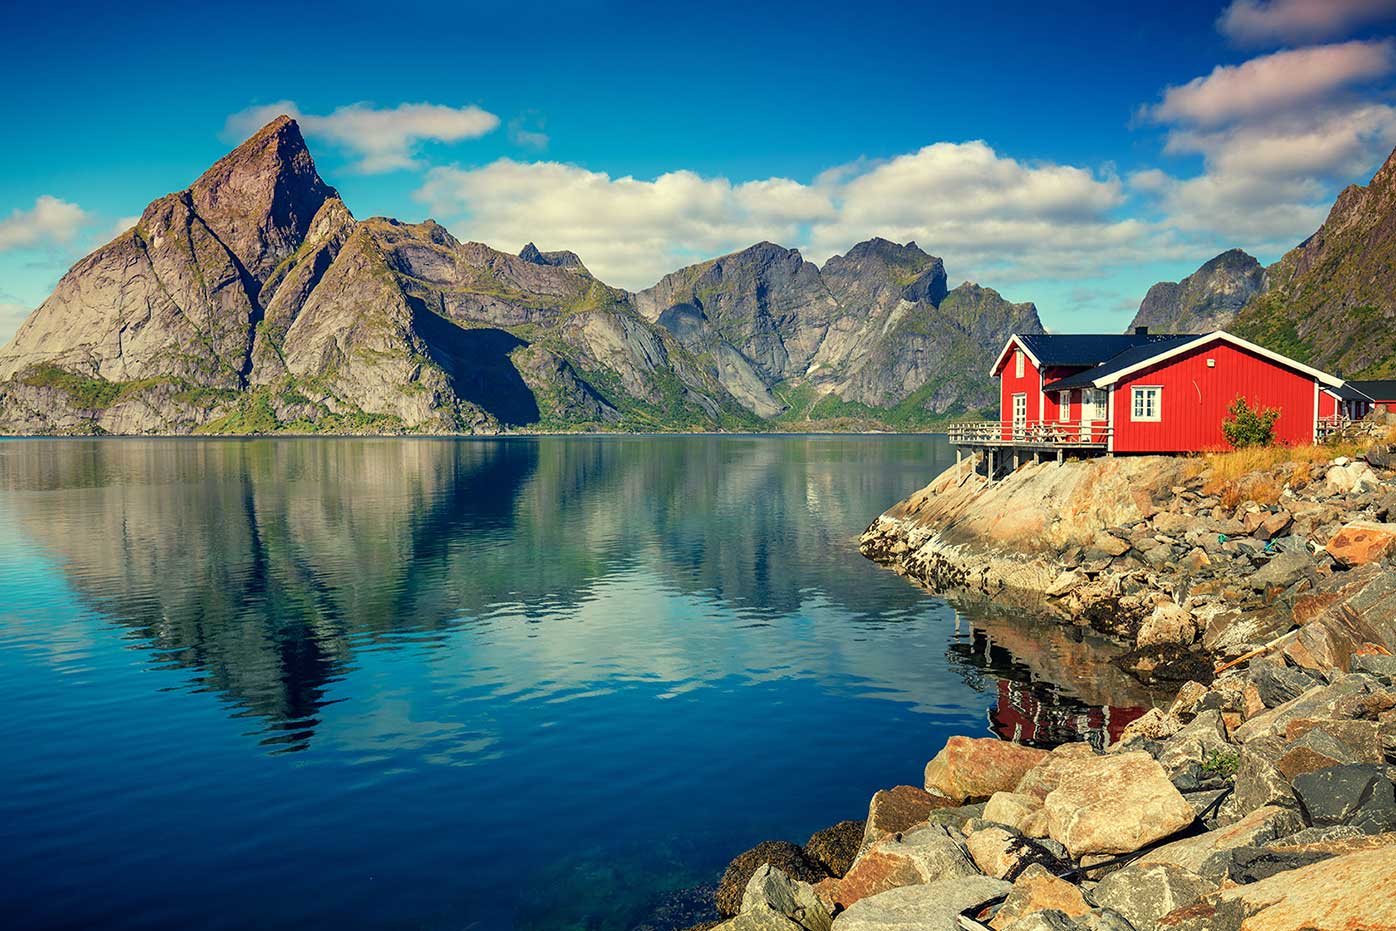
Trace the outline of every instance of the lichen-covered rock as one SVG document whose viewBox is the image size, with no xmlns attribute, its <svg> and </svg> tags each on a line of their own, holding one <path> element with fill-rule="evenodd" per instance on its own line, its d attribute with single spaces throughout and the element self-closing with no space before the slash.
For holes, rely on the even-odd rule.
<svg viewBox="0 0 1396 931">
<path fill-rule="evenodd" d="M 956 805 L 965 801 L 987 799 L 996 792 L 1013 790 L 1027 771 L 1048 756 L 1049 752 L 992 738 L 972 738 L 954 735 L 946 743 L 945 747 L 927 764 L 925 772 L 925 791 L 952 800 Z"/>
<path fill-rule="evenodd" d="M 1396 524 L 1365 521 L 1356 521 L 1345 525 L 1327 542 L 1326 549 L 1339 563 L 1349 567 L 1382 561 L 1396 548 Z"/>
<path fill-rule="evenodd" d="M 1292 809 L 1269 805 L 1252 812 L 1236 823 L 1169 843 L 1149 851 L 1136 861 L 1137 865 L 1169 864 L 1209 879 L 1217 880 L 1226 875 L 1231 859 L 1231 851 L 1243 847 L 1262 846 L 1302 828 L 1302 822 L 1297 812 Z"/>
<path fill-rule="evenodd" d="M 1027 833 L 1023 828 L 1033 814 L 1040 811 L 1042 807 L 1042 798 L 1032 794 L 1009 792 L 996 792 L 985 805 L 983 816 L 985 820 L 1002 824 L 1020 833 Z"/>
<path fill-rule="evenodd" d="M 841 877 L 847 872 L 863 843 L 865 827 L 865 821 L 848 820 L 840 822 L 812 835 L 804 846 L 805 853 L 824 866 L 833 877 Z"/>
<path fill-rule="evenodd" d="M 943 826 L 928 825 L 900 835 L 893 835 L 882 839 L 863 851 L 843 878 L 822 884 L 820 892 L 825 899 L 845 908 L 862 899 L 902 886 L 927 883 L 957 877 L 978 875 L 978 871 L 971 861 L 961 841 Z"/>
<path fill-rule="evenodd" d="M 940 795 L 935 795 L 914 786 L 904 785 L 876 791 L 870 801 L 863 837 L 864 843 L 874 841 L 893 833 L 907 830 L 924 821 L 933 809 L 953 807 L 956 803 Z"/>
</svg>

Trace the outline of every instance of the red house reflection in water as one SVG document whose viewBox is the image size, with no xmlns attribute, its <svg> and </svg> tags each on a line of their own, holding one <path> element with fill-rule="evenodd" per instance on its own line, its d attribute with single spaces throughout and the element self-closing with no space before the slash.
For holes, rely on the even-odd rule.
<svg viewBox="0 0 1396 931">
<path fill-rule="evenodd" d="M 987 690 L 992 685 L 999 699 L 987 712 L 989 731 L 1003 739 L 1047 749 L 1064 743 L 1087 741 L 1101 750 L 1117 741 L 1128 724 L 1142 715 L 1148 709 L 1136 704 L 1109 705 L 1088 703 L 1064 688 L 1041 679 L 1025 664 L 983 630 L 976 628 L 952 641 L 947 651 L 971 685 Z"/>
<path fill-rule="evenodd" d="M 1041 684 L 998 679 L 998 703 L 988 711 L 990 729 L 1003 739 L 1031 745 L 1053 746 L 1066 742 L 1086 740 L 1101 749 L 1117 741 L 1126 726 L 1144 713 L 1146 709 L 1138 707 L 1095 706 L 1073 701 L 1063 702 L 1060 696 L 1045 694 L 1056 690 Z"/>
</svg>

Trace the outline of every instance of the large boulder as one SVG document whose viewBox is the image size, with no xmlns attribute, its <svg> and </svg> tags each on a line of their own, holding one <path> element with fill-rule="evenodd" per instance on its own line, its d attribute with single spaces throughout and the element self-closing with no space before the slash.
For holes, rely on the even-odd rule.
<svg viewBox="0 0 1396 931">
<path fill-rule="evenodd" d="M 1023 775 L 1013 790 L 1015 794 L 1030 795 L 1042 801 L 1060 782 L 1063 774 L 1069 770 L 1080 759 L 1095 759 L 1097 754 L 1090 744 L 1082 742 L 1058 746 Z"/>
<path fill-rule="evenodd" d="M 1337 857 L 1276 875 L 1250 884 L 1231 887 L 1209 895 L 1203 901 L 1166 915 L 1162 923 L 1172 931 L 1375 931 L 1396 928 L 1396 847 L 1386 847 Z"/>
<path fill-rule="evenodd" d="M 791 878 L 812 884 L 828 877 L 828 871 L 796 844 L 784 841 L 766 841 L 732 859 L 719 884 L 716 899 L 718 914 L 727 919 L 739 913 L 746 888 L 757 869 L 766 864 L 774 866 Z"/>
<path fill-rule="evenodd" d="M 1087 854 L 1128 854 L 1191 825 L 1196 812 L 1171 782 L 1159 763 L 1143 751 L 1133 751 L 1092 758 L 1078 758 L 1062 775 L 1059 785 L 1047 795 L 1044 804 L 1050 837 L 1064 845 L 1075 859 Z"/>
<path fill-rule="evenodd" d="M 974 738 L 952 736 L 941 751 L 926 766 L 924 779 L 925 791 L 942 796 L 958 804 L 968 801 L 985 800 L 996 792 L 1013 790 L 1025 773 L 1047 756 L 1049 752 L 992 738 Z"/>
<path fill-rule="evenodd" d="M 820 883 L 819 892 L 826 901 L 847 908 L 859 900 L 896 888 L 979 874 L 958 837 L 943 826 L 927 825 L 908 832 L 883 838 L 862 852 L 843 878 Z"/>
<path fill-rule="evenodd" d="M 1009 883 L 988 877 L 976 875 L 893 889 L 858 901 L 836 917 L 833 925 L 834 931 L 960 931 L 957 916 L 963 911 L 1008 893 L 1012 888 Z"/>
<path fill-rule="evenodd" d="M 841 822 L 812 835 L 804 846 L 805 853 L 824 867 L 833 877 L 842 877 L 851 865 L 863 843 L 865 825 L 863 821 L 848 820 Z"/>
<path fill-rule="evenodd" d="M 1371 691 L 1370 679 L 1358 674 L 1349 674 L 1340 676 L 1328 684 L 1314 686 L 1292 700 L 1259 714 L 1239 725 L 1232 733 L 1232 738 L 1242 743 L 1267 735 L 1283 735 L 1290 721 L 1303 718 L 1329 718 L 1341 706 Z"/>
<path fill-rule="evenodd" d="M 1171 602 L 1159 605 L 1141 624 L 1136 639 L 1137 645 L 1141 647 L 1153 646 L 1161 644 L 1180 644 L 1185 646 L 1191 644 L 1196 638 L 1198 631 L 1197 621 L 1189 610 Z"/>
<path fill-rule="evenodd" d="M 930 812 L 936 808 L 952 807 L 955 803 L 941 795 L 935 795 L 914 786 L 905 785 L 877 791 L 871 799 L 863 836 L 863 843 L 875 841 L 893 833 L 907 830 L 916 825 L 925 822 Z"/>
<path fill-rule="evenodd" d="M 1379 523 L 1360 521 L 1346 524 L 1330 539 L 1326 546 L 1327 551 L 1341 564 L 1349 567 L 1382 561 L 1396 548 L 1396 523 Z"/>
<path fill-rule="evenodd" d="M 1097 884 L 1091 894 L 1095 902 L 1119 912 L 1137 929 L 1154 928 L 1161 917 L 1179 908 L 1192 904 L 1217 888 L 1218 884 L 1181 867 L 1166 863 L 1141 864 L 1133 863 L 1108 875 Z"/>
</svg>

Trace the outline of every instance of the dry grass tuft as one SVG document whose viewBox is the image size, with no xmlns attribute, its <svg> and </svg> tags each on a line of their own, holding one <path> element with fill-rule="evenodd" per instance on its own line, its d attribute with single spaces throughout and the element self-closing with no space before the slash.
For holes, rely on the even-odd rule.
<svg viewBox="0 0 1396 931">
<path fill-rule="evenodd" d="M 1331 460 L 1340 456 L 1358 457 L 1370 447 L 1370 442 L 1349 442 L 1319 445 L 1254 447 L 1206 453 L 1194 459 L 1188 470 L 1189 477 L 1205 476 L 1202 494 L 1218 496 L 1222 507 L 1231 510 L 1248 501 L 1263 505 L 1278 503 L 1286 485 L 1298 488 L 1312 481 Z"/>
</svg>

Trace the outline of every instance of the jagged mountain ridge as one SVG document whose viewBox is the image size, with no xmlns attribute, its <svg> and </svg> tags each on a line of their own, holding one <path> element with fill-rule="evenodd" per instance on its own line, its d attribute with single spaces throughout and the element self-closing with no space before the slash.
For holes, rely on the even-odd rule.
<svg viewBox="0 0 1396 931">
<path fill-rule="evenodd" d="M 1229 327 L 1240 309 L 1264 288 L 1265 271 L 1257 259 L 1238 248 L 1222 253 L 1203 264 L 1197 271 L 1177 282 L 1160 282 L 1150 287 L 1129 327 L 1146 326 L 1157 332 L 1202 333 Z"/>
<path fill-rule="evenodd" d="M 863 423 L 914 426 L 950 412 L 986 406 L 994 396 L 983 370 L 1011 328 L 1041 329 L 1032 305 L 1010 305 L 989 289 L 947 292 L 942 262 L 917 248 L 873 239 L 818 267 L 769 242 L 676 272 L 637 295 L 604 285 L 569 251 L 542 252 L 530 242 L 517 256 L 455 238 L 433 220 L 414 225 L 380 217 L 357 220 L 317 171 L 296 123 L 283 115 L 217 162 L 188 188 L 153 201 L 136 226 L 79 261 L 0 352 L 0 433 L 149 433 L 298 431 L 472 433 L 516 429 L 758 429 L 768 422 L 851 416 Z"/>
</svg>

